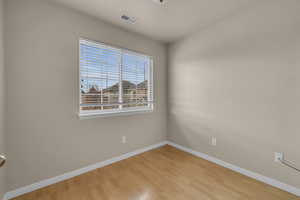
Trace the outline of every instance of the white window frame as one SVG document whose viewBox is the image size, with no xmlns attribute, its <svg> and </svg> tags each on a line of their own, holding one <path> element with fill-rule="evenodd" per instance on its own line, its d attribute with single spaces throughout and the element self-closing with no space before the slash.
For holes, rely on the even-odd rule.
<svg viewBox="0 0 300 200">
<path fill-rule="evenodd" d="M 119 47 L 105 43 L 87 39 L 85 38 L 79 38 L 78 44 L 79 48 L 78 52 L 79 52 L 78 61 L 79 59 L 78 68 L 78 76 L 79 86 L 78 90 L 79 92 L 79 110 L 78 115 L 81 119 L 99 117 L 115 116 L 126 115 L 137 114 L 146 113 L 150 113 L 154 111 L 154 80 L 153 82 L 154 66 L 153 57 L 145 54 Z M 151 84 L 152 85 L 151 90 L 152 88 L 152 97 L 150 94 L 150 90 L 148 90 L 148 95 L 153 98 L 149 101 L 149 106 L 142 107 L 122 108 L 122 104 L 119 109 L 109 110 L 81 110 L 81 76 L 80 69 L 81 71 L 80 61 L 81 51 L 80 44 L 81 40 L 85 40 L 87 42 L 91 42 L 92 44 L 96 44 L 103 45 L 109 47 L 113 49 L 117 49 L 123 53 L 127 53 L 148 58 L 150 62 L 149 67 L 150 67 L 150 71 L 148 79 L 149 79 L 148 83 L 148 87 L 149 89 Z M 122 84 L 122 78 L 120 74 L 120 79 Z M 122 99 L 122 96 L 118 97 Z M 121 71 L 121 66 L 120 69 Z M 122 89 L 121 92 L 122 94 Z"/>
</svg>

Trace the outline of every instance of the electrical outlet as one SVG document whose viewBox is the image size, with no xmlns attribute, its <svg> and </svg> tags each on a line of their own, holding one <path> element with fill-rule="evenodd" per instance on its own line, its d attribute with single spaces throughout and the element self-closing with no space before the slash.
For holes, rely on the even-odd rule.
<svg viewBox="0 0 300 200">
<path fill-rule="evenodd" d="M 275 152 L 274 157 L 275 155 L 274 160 L 276 162 L 280 162 L 280 160 L 283 160 L 283 156 L 284 156 L 282 152 Z"/>
<path fill-rule="evenodd" d="M 124 145 L 127 141 L 127 140 L 126 136 L 122 136 L 122 142 Z"/>
<path fill-rule="evenodd" d="M 211 141 L 211 145 L 214 146 L 218 145 L 217 144 L 217 138 L 216 137 L 212 137 Z"/>
</svg>

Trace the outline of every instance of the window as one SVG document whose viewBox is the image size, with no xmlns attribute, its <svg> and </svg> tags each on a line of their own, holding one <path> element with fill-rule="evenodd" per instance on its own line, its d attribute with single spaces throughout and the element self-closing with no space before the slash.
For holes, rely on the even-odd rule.
<svg viewBox="0 0 300 200">
<path fill-rule="evenodd" d="M 95 42 L 83 39 L 80 39 L 80 116 L 85 116 L 103 114 L 108 114 L 130 112 L 134 112 L 153 111 L 153 92 L 152 69 L 152 58 L 149 56 Z"/>
</svg>

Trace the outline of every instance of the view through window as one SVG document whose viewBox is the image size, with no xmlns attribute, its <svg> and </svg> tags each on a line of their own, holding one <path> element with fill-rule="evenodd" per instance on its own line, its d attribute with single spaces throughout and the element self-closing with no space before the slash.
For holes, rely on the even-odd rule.
<svg viewBox="0 0 300 200">
<path fill-rule="evenodd" d="M 87 40 L 83 39 L 80 39 L 80 114 L 85 115 L 136 111 L 153 110 L 152 67 L 152 61 L 151 57 L 134 52 Z"/>
</svg>

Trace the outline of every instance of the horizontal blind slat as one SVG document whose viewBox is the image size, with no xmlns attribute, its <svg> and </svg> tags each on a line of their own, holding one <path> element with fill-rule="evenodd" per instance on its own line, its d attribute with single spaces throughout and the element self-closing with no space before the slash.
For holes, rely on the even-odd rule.
<svg viewBox="0 0 300 200">
<path fill-rule="evenodd" d="M 152 68 L 150 60 L 150 57 L 132 52 L 126 51 L 106 45 L 84 40 L 80 40 L 80 67 L 81 95 L 80 104 L 81 110 L 100 110 L 130 108 L 145 106 L 152 106 L 153 102 Z M 122 86 L 121 91 L 118 89 Z M 122 79 L 122 85 L 120 82 Z"/>
</svg>

